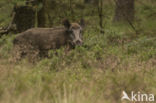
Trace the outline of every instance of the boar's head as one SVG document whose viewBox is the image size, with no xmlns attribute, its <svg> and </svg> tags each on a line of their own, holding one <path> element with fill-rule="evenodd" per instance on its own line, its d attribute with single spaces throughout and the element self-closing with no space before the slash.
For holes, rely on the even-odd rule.
<svg viewBox="0 0 156 103">
<path fill-rule="evenodd" d="M 73 46 L 77 46 L 78 44 L 78 46 L 82 45 L 83 42 L 82 37 L 83 29 L 84 25 L 84 21 L 85 20 L 81 19 L 80 23 L 70 23 L 69 20 L 64 20 L 63 23 L 64 27 L 65 26 L 68 37 L 68 39 L 69 43 Z"/>
</svg>

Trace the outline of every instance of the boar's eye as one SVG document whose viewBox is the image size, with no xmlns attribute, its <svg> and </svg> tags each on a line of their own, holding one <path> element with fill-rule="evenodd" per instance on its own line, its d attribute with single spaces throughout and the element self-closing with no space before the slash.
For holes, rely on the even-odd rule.
<svg viewBox="0 0 156 103">
<path fill-rule="evenodd" d="M 80 30 L 80 34 L 82 34 L 82 30 Z"/>
<path fill-rule="evenodd" d="M 69 34 L 73 34 L 73 31 L 71 30 L 68 31 Z"/>
<path fill-rule="evenodd" d="M 76 38 L 75 37 L 75 36 L 72 32 L 70 35 L 71 40 L 72 39 Z"/>
</svg>

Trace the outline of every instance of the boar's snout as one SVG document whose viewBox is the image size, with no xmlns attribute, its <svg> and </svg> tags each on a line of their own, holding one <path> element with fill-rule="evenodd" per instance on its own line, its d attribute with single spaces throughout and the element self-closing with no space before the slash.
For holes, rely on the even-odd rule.
<svg viewBox="0 0 156 103">
<path fill-rule="evenodd" d="M 81 46 L 83 44 L 82 40 L 77 40 L 74 44 L 78 46 Z"/>
</svg>

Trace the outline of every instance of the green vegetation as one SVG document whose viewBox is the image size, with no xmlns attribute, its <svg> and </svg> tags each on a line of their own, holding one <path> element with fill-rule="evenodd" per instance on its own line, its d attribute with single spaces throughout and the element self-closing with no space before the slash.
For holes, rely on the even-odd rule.
<svg viewBox="0 0 156 103">
<path fill-rule="evenodd" d="M 49 52 L 50 58 L 45 58 L 41 60 L 34 64 L 30 63 L 27 59 L 23 59 L 23 60 L 15 64 L 10 62 L 11 55 L 13 44 L 12 46 L 12 41 L 15 36 L 11 33 L 0 38 L 0 103 L 121 103 L 121 94 L 124 89 L 128 94 L 132 91 L 146 93 L 152 93 L 156 95 L 156 28 L 156 22 L 155 15 L 152 10 L 156 9 L 156 2 L 151 0 L 141 0 L 145 5 L 141 4 L 140 2 L 136 1 L 136 20 L 133 24 L 138 31 L 137 35 L 129 24 L 118 24 L 114 25 L 112 21 L 114 6 L 110 2 L 106 2 L 103 13 L 108 17 L 104 17 L 104 29 L 105 33 L 101 34 L 99 31 L 98 21 L 98 17 L 95 10 L 95 15 L 90 15 L 91 10 L 90 10 L 88 5 L 84 11 L 86 15 L 84 18 L 87 23 L 83 37 L 84 37 L 84 45 L 80 47 L 77 47 L 69 52 L 65 53 L 63 48 L 56 50 L 57 56 L 52 50 Z M 11 10 L 13 3 L 9 3 L 9 0 L 0 1 L 0 5 L 4 5 L 0 9 L 0 26 L 6 26 L 9 22 L 10 19 L 9 14 Z M 56 19 L 54 25 L 60 25 L 59 19 Z M 75 17 L 76 21 L 80 19 L 80 17 Z M 80 10 L 75 11 L 77 14 L 81 12 Z M 18 2 L 22 2 L 20 0 L 16 0 Z"/>
</svg>

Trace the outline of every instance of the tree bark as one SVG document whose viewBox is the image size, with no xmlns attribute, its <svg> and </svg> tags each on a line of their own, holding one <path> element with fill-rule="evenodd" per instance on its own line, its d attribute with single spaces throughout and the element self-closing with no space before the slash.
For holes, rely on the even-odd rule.
<svg viewBox="0 0 156 103">
<path fill-rule="evenodd" d="M 99 21 L 100 31 L 103 35 L 104 34 L 103 25 L 103 0 L 98 0 L 98 9 Z"/>
<path fill-rule="evenodd" d="M 50 13 L 56 8 L 56 1 L 54 0 L 43 0 L 42 3 L 43 7 L 42 7 L 40 11 L 39 9 L 38 16 L 38 26 L 41 27 L 48 27 L 52 25 L 53 23 L 52 24 L 53 20 L 52 22 L 51 19 L 53 17 L 50 17 Z"/>
<path fill-rule="evenodd" d="M 91 3 L 92 0 L 84 0 L 84 3 Z"/>
<path fill-rule="evenodd" d="M 114 0 L 116 4 L 115 14 L 114 19 L 113 21 L 118 22 L 124 21 L 128 21 L 132 22 L 134 19 L 134 0 Z"/>
<path fill-rule="evenodd" d="M 14 16 L 14 20 L 13 18 L 12 24 L 15 24 L 16 26 L 17 32 L 22 32 L 26 30 L 35 26 L 35 12 L 32 7 L 26 6 L 16 6 L 14 9 L 15 15 Z"/>
</svg>

